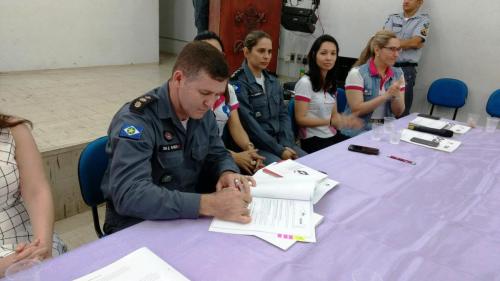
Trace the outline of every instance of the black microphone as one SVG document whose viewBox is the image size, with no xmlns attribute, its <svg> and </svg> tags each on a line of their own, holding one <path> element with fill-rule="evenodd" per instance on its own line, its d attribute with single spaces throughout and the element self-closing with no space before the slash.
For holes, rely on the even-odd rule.
<svg viewBox="0 0 500 281">
<path fill-rule="evenodd" d="M 447 138 L 453 137 L 453 131 L 446 129 L 437 129 L 414 124 L 410 123 L 408 126 L 408 129 L 411 129 L 417 131 L 428 133 L 444 137 L 449 137 Z"/>
</svg>

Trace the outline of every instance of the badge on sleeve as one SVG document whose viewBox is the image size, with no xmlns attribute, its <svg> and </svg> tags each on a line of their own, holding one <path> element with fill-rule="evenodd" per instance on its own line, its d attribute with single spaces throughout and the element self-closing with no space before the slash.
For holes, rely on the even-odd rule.
<svg viewBox="0 0 500 281">
<path fill-rule="evenodd" d="M 238 94 L 242 91 L 241 90 L 240 86 L 238 82 L 236 82 L 233 84 L 232 85 L 236 94 Z"/>
<path fill-rule="evenodd" d="M 131 139 L 138 140 L 141 138 L 144 128 L 143 127 L 134 125 L 128 124 L 125 123 L 121 128 L 120 130 L 119 137 L 123 138 L 127 138 Z"/>
</svg>

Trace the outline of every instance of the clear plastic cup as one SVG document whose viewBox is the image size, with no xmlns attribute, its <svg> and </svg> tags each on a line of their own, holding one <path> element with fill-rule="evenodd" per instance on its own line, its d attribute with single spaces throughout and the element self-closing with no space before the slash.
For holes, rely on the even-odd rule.
<svg viewBox="0 0 500 281">
<path fill-rule="evenodd" d="M 390 136 L 390 143 L 393 144 L 399 144 L 400 142 L 402 131 L 402 129 L 395 129 L 395 128 L 391 131 Z"/>
<path fill-rule="evenodd" d="M 393 131 L 394 127 L 394 123 L 393 123 L 395 119 L 394 117 L 384 117 L 384 130 L 385 134 L 389 134 Z"/>
<path fill-rule="evenodd" d="M 6 279 L 12 281 L 39 281 L 40 279 L 39 272 L 40 274 L 40 266 L 41 262 L 36 259 L 26 259 L 17 262 L 11 265 L 6 269 L 5 274 Z"/>
<path fill-rule="evenodd" d="M 365 269 L 358 269 L 354 271 L 351 273 L 352 281 L 383 281 L 383 280 L 379 274 L 377 272 Z"/>
<path fill-rule="evenodd" d="M 383 125 L 379 123 L 373 123 L 372 125 L 372 129 L 371 138 L 372 140 L 379 141 L 382 139 L 383 131 Z"/>
<path fill-rule="evenodd" d="M 489 117 L 489 115 L 486 119 L 486 124 L 485 131 L 490 133 L 495 132 L 496 129 L 500 120 L 499 118 L 495 117 Z"/>
<path fill-rule="evenodd" d="M 467 125 L 473 128 L 477 127 L 478 126 L 478 122 L 480 117 L 480 115 L 475 113 L 469 113 L 467 117 Z"/>
</svg>

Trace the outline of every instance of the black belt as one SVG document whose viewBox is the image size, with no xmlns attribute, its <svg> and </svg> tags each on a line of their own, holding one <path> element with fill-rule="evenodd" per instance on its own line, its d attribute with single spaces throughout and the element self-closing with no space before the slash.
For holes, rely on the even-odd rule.
<svg viewBox="0 0 500 281">
<path fill-rule="evenodd" d="M 418 66 L 418 63 L 406 62 L 402 62 L 400 63 L 395 63 L 395 65 L 393 66 L 398 67 L 408 67 L 412 66 L 414 67 Z"/>
</svg>

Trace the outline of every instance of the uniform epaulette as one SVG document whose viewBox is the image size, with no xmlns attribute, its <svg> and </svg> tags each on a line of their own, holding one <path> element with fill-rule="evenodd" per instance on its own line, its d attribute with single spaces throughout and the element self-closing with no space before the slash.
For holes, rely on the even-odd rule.
<svg viewBox="0 0 500 281">
<path fill-rule="evenodd" d="M 235 79 L 242 71 L 243 73 L 243 68 L 241 68 L 237 69 L 231 76 L 230 79 Z"/>
<path fill-rule="evenodd" d="M 394 13 L 392 14 L 388 15 L 390 16 L 398 16 L 400 14 L 398 13 Z"/>
<path fill-rule="evenodd" d="M 143 114 L 144 112 L 145 107 L 149 104 L 156 101 L 157 97 L 147 94 L 145 94 L 135 99 L 131 102 L 129 107 L 130 111 L 140 114 Z"/>
<path fill-rule="evenodd" d="M 421 16 L 428 17 L 429 17 L 429 14 L 425 13 L 422 13 Z"/>
</svg>

